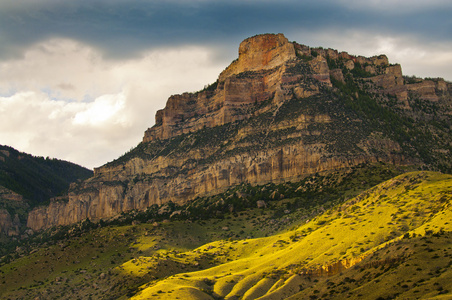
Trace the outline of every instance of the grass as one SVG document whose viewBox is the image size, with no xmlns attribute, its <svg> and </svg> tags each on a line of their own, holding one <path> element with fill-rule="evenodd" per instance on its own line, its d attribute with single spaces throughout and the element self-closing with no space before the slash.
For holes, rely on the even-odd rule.
<svg viewBox="0 0 452 300">
<path fill-rule="evenodd" d="M 206 278 L 215 283 L 213 289 L 209 293 L 221 298 L 230 299 L 256 293 L 263 294 L 261 299 L 286 297 L 289 290 L 292 294 L 296 290 L 295 286 L 303 281 L 305 276 L 324 275 L 334 275 L 361 263 L 368 257 L 399 242 L 406 233 L 424 236 L 431 230 L 435 232 L 445 231 L 450 232 L 448 221 L 452 215 L 449 205 L 452 176 L 426 172 L 418 172 L 400 176 L 376 187 L 315 219 L 291 232 L 270 237 L 251 240 L 246 243 L 223 241 L 220 247 L 218 242 L 204 246 L 198 250 L 202 252 L 211 252 L 220 249 L 225 257 L 233 257 L 233 260 L 204 270 L 189 273 L 188 277 L 181 281 L 177 276 L 170 277 L 144 289 L 133 299 L 146 299 L 154 294 L 157 290 L 164 291 L 166 286 L 182 290 L 200 289 L 199 283 Z M 171 299 L 171 295 L 163 293 L 159 297 L 163 299 Z M 410 222 L 404 222 L 402 212 L 406 213 Z M 301 236 L 299 241 L 293 241 L 292 235 Z M 400 217 L 402 221 L 394 219 L 397 213 L 401 213 Z M 413 213 L 415 208 L 424 213 L 420 214 Z M 371 231 L 378 239 L 368 237 Z M 262 290 L 265 285 L 267 291 L 264 295 Z M 281 278 L 270 286 L 276 278 Z M 386 196 L 380 197 L 383 190 Z"/>
<path fill-rule="evenodd" d="M 271 230 L 275 208 L 252 209 L 226 214 L 223 219 L 214 218 L 194 221 L 184 220 L 134 225 L 99 227 L 76 237 L 64 239 L 54 244 L 43 245 L 28 253 L 0 266 L 0 293 L 4 299 L 35 298 L 45 292 L 48 299 L 126 299 L 130 297 L 134 299 L 280 299 L 292 297 L 296 299 L 341 299 L 345 296 L 355 299 L 370 299 L 398 297 L 407 298 L 422 296 L 440 299 L 452 290 L 450 269 L 452 253 L 450 244 L 452 212 L 450 208 L 452 176 L 431 172 L 412 172 L 395 177 L 327 210 L 307 222 L 290 222 L 278 230 Z M 276 201 L 283 205 L 294 201 L 289 198 Z M 282 219 L 298 215 L 296 210 Z"/>
</svg>

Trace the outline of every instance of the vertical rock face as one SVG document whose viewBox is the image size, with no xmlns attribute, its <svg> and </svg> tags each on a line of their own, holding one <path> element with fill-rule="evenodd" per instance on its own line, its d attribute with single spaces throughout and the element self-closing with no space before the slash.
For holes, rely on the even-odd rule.
<svg viewBox="0 0 452 300">
<path fill-rule="evenodd" d="M 6 209 L 0 208 L 0 233 L 9 236 L 15 236 L 19 235 L 20 231 L 21 223 L 18 215 L 10 212 Z M 0 206 L 5 207 L 13 208 L 18 207 L 26 208 L 27 206 L 22 196 L 10 190 L 0 186 Z"/>
<path fill-rule="evenodd" d="M 403 135 L 397 136 L 393 127 L 398 118 L 415 117 L 419 120 L 432 117 L 429 113 L 419 110 L 419 99 L 438 106 L 436 117 L 446 124 L 451 124 L 451 84 L 440 80 L 431 83 L 423 80 L 410 84 L 405 84 L 400 65 L 390 65 L 386 56 L 382 55 L 369 58 L 351 55 L 331 49 L 314 48 L 290 42 L 281 34 L 258 35 L 243 41 L 239 48 L 239 57 L 219 75 L 218 81 L 201 92 L 170 96 L 164 109 L 157 112 L 155 125 L 146 131 L 142 143 L 122 157 L 95 170 L 94 177 L 71 186 L 69 194 L 63 199 L 53 199 L 49 206 L 33 210 L 29 215 L 28 226 L 36 230 L 52 226 L 69 224 L 89 218 L 93 220 L 112 217 L 124 211 L 145 209 L 154 204 L 163 204 L 170 201 L 183 203 L 195 198 L 219 193 L 232 186 L 243 183 L 260 184 L 271 182 L 293 181 L 317 172 L 330 172 L 364 163 L 383 162 L 400 165 L 412 164 L 423 165 L 429 160 L 447 164 L 448 147 L 432 142 L 435 158 L 422 156 L 416 152 L 423 145 L 413 144 Z M 436 134 L 446 135 L 445 131 Z"/>
<path fill-rule="evenodd" d="M 19 235 L 20 221 L 17 215 L 12 218 L 8 211 L 4 209 L 0 209 L 0 232 L 9 236 L 15 236 Z"/>
<path fill-rule="evenodd" d="M 190 94 L 174 95 L 169 98 L 165 108 L 157 112 L 155 122 L 156 126 L 146 131 L 143 139 L 144 143 L 158 139 L 166 139 L 172 136 L 201 129 L 205 126 L 210 127 L 221 125 L 246 118 L 246 114 L 236 112 L 246 106 L 261 102 L 269 98 L 274 91 L 275 87 L 281 80 L 281 67 L 288 61 L 295 59 L 295 47 L 281 34 L 276 35 L 260 35 L 247 39 L 240 44 L 239 51 L 239 58 L 220 74 L 214 91 L 207 90 L 197 94 Z M 181 129 L 176 126 L 191 118 L 191 123 Z M 248 71 L 248 76 L 236 76 Z M 258 73 L 251 76 L 254 72 Z"/>
<path fill-rule="evenodd" d="M 280 34 L 276 35 L 258 35 L 247 39 L 242 42 L 239 47 L 239 58 L 234 62 L 224 71 L 219 75 L 219 81 L 223 81 L 227 78 L 244 72 L 267 70 L 275 68 L 296 57 L 294 45 L 288 41 L 284 35 Z"/>
</svg>

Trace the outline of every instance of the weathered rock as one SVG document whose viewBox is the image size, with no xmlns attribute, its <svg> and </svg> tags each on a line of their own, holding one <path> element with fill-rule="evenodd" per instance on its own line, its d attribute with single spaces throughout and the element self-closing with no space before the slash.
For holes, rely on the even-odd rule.
<svg viewBox="0 0 452 300">
<path fill-rule="evenodd" d="M 403 150 L 399 143 L 377 132 L 359 131 L 365 122 L 345 112 L 339 118 L 334 110 L 325 109 L 332 101 L 337 88 L 332 86 L 330 76 L 345 83 L 344 73 L 349 72 L 347 68 L 330 70 L 327 59 L 338 59 L 337 66 L 344 60 L 372 67 L 372 77 L 366 79 L 375 92 L 381 92 L 382 97 L 388 93 L 397 95 L 399 101 L 397 105 L 410 108 L 408 99 L 410 92 L 435 102 L 435 95 L 442 99 L 449 99 L 450 84 L 443 82 L 423 82 L 405 85 L 400 65 L 390 66 L 386 56 L 378 56 L 370 58 L 357 57 L 330 49 L 319 49 L 288 42 L 284 35 L 262 35 L 245 40 L 240 46 L 238 59 L 221 73 L 216 84 L 204 91 L 171 96 L 164 109 L 156 113 L 156 125 L 146 131 L 142 142 L 134 152 L 95 170 L 95 176 L 82 182 L 72 185 L 66 201 L 52 200 L 49 206 L 37 208 L 29 214 L 28 225 L 33 230 L 74 223 L 88 218 L 94 220 L 113 217 L 123 212 L 133 210 L 144 210 L 154 204 L 162 205 L 170 201 L 181 204 L 195 198 L 220 193 L 233 186 L 245 183 L 253 185 L 298 180 L 310 174 L 333 171 L 366 163 L 386 162 L 398 165 L 420 163 L 414 159 L 405 157 Z M 165 205 L 160 208 L 159 213 L 170 213 L 169 206 Z M 287 103 L 304 109 L 295 111 Z M 314 101 L 324 101 L 315 106 Z M 231 204 L 229 212 L 235 211 Z M 316 57 L 309 56 L 316 51 Z M 273 198 L 281 199 L 279 194 Z"/>
<path fill-rule="evenodd" d="M 271 193 L 270 198 L 274 200 L 279 199 L 281 198 L 279 193 L 276 191 L 275 191 Z"/>
<path fill-rule="evenodd" d="M 394 66 L 389 66 L 385 68 L 385 73 L 380 75 L 375 76 L 370 78 L 373 82 L 385 89 L 389 89 L 393 88 L 397 86 L 402 86 L 404 82 L 400 65 L 392 65 Z"/>
<path fill-rule="evenodd" d="M 435 102 L 438 101 L 439 97 L 436 93 L 436 89 L 439 87 L 440 90 L 447 88 L 446 86 L 441 83 L 437 84 L 436 85 L 434 81 L 426 80 L 419 83 L 417 83 L 406 85 L 406 87 L 409 92 L 413 92 L 417 94 L 421 99 Z"/>
<path fill-rule="evenodd" d="M 170 218 L 172 218 L 176 216 L 181 215 L 182 211 L 181 210 L 177 210 L 177 211 L 172 212 L 170 216 Z"/>
<path fill-rule="evenodd" d="M 349 59 L 351 60 L 348 60 L 344 63 L 345 67 L 349 70 L 353 70 L 355 66 L 354 62 L 352 61 L 354 60 Z"/>
<path fill-rule="evenodd" d="M 7 209 L 0 208 L 0 233 L 9 236 L 19 236 L 20 232 L 21 223 L 18 214 L 11 215 Z M 24 200 L 22 196 L 10 190 L 0 186 L 0 200 L 5 203 L 9 203 L 14 206 L 15 205 L 19 205 L 25 208 L 28 207 Z M 3 150 L 3 155 L 9 155 L 9 151 Z"/>
<path fill-rule="evenodd" d="M 161 139 L 166 139 L 179 134 L 191 132 L 207 127 L 217 126 L 243 119 L 249 117 L 246 113 L 237 113 L 237 110 L 243 110 L 247 106 L 259 103 L 272 97 L 282 80 L 284 69 L 284 64 L 296 58 L 294 45 L 287 40 L 281 33 L 277 35 L 260 35 L 247 39 L 241 43 L 239 50 L 239 58 L 221 73 L 218 79 L 216 89 L 212 91 L 208 90 L 195 94 L 185 93 L 181 95 L 174 95 L 169 98 L 164 109 L 157 112 L 154 126 L 146 131 L 143 140 L 145 142 Z M 191 121 L 184 123 L 187 119 Z M 238 74 L 246 74 L 241 76 Z"/>
<path fill-rule="evenodd" d="M 339 81 L 343 83 L 345 83 L 345 82 L 342 70 L 340 69 L 332 69 L 334 70 L 330 70 L 330 76 Z"/>
<path fill-rule="evenodd" d="M 239 51 L 239 56 L 238 60 L 234 62 L 224 71 L 219 75 L 219 81 L 224 81 L 225 79 L 234 75 L 249 71 L 258 71 L 272 69 L 281 65 L 287 61 L 296 58 L 294 44 L 289 42 L 285 36 L 281 34 L 275 35 L 267 34 L 269 35 L 259 35 L 246 39 L 240 44 Z"/>
<path fill-rule="evenodd" d="M 17 217 L 13 219 L 7 210 L 3 209 L 0 209 L 0 233 L 3 233 L 9 236 L 15 236 L 19 235 L 20 229 L 20 222 Z"/>
<path fill-rule="evenodd" d="M 310 60 L 310 65 L 313 72 L 313 77 L 319 81 L 328 85 L 329 86 L 331 86 L 329 69 L 327 61 L 325 57 L 319 55 L 311 61 Z"/>
</svg>

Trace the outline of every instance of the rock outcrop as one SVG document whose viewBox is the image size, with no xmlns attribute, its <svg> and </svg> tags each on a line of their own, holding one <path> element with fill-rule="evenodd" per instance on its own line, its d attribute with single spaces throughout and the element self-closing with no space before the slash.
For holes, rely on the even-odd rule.
<svg viewBox="0 0 452 300">
<path fill-rule="evenodd" d="M 218 81 L 201 92 L 170 96 L 164 109 L 157 112 L 154 126 L 146 131 L 142 143 L 122 157 L 95 170 L 94 177 L 71 186 L 68 196 L 63 199 L 53 199 L 48 207 L 37 208 L 29 214 L 28 226 L 36 230 L 52 226 L 70 224 L 89 218 L 93 220 L 112 217 L 124 211 L 143 210 L 154 204 L 163 204 L 169 202 L 183 203 L 200 196 L 206 196 L 221 192 L 232 186 L 243 183 L 256 184 L 294 180 L 319 172 L 330 172 L 364 163 L 383 162 L 400 165 L 412 164 L 424 166 L 429 162 L 418 151 L 419 146 L 391 132 L 392 128 L 384 123 L 401 118 L 416 116 L 424 117 L 429 114 L 418 110 L 418 99 L 441 106 L 440 117 L 447 125 L 450 121 L 452 84 L 440 80 L 430 82 L 422 80 L 412 84 L 406 84 L 399 65 L 390 65 L 386 56 L 381 55 L 369 58 L 351 55 L 331 49 L 314 48 L 290 42 L 281 34 L 256 35 L 242 42 L 239 48 L 239 57 L 219 75 Z M 448 148 L 437 145 L 437 157 L 447 165 Z M 376 106 L 381 108 L 378 112 L 388 112 L 388 116 L 373 115 Z M 370 97 L 374 99 L 371 106 L 367 101 Z"/>
<path fill-rule="evenodd" d="M 8 236 L 15 236 L 19 235 L 20 231 L 20 228 L 21 224 L 17 214 L 12 218 L 10 214 L 7 210 L 3 209 L 0 209 L 0 233 L 6 234 Z"/>
<path fill-rule="evenodd" d="M 281 34 L 275 35 L 260 35 L 246 39 L 239 45 L 239 55 L 238 60 L 234 61 L 227 69 L 220 74 L 219 81 L 224 81 L 231 76 L 246 72 L 269 70 L 282 65 L 286 62 L 295 58 L 296 57 L 295 48 L 293 44 L 289 42 L 285 36 Z"/>
<path fill-rule="evenodd" d="M 8 236 L 18 236 L 20 233 L 21 223 L 18 214 L 10 213 L 8 209 L 0 208 L 0 234 Z M 5 207 L 13 208 L 20 207 L 25 208 L 27 206 L 22 196 L 10 190 L 0 186 L 0 206 Z"/>
<path fill-rule="evenodd" d="M 166 139 L 179 134 L 195 131 L 206 127 L 212 127 L 221 125 L 246 118 L 247 114 L 243 112 L 244 108 L 271 98 L 282 79 L 284 72 L 284 63 L 291 60 L 296 59 L 294 45 L 287 40 L 281 33 L 277 35 L 262 35 L 247 39 L 240 44 L 239 51 L 239 58 L 220 74 L 219 78 L 213 89 L 194 94 L 187 93 L 180 95 L 174 95 L 169 98 L 165 108 L 157 112 L 154 126 L 146 131 L 142 142 L 153 141 L 157 139 Z"/>
</svg>

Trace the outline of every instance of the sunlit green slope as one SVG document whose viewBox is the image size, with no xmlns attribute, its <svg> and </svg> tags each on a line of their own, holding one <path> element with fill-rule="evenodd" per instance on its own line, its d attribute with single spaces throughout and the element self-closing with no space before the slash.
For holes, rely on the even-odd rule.
<svg viewBox="0 0 452 300">
<path fill-rule="evenodd" d="M 431 172 L 415 172 L 402 175 L 381 184 L 312 220 L 292 231 L 271 237 L 236 241 L 219 241 L 205 245 L 192 251 L 180 253 L 160 253 L 158 257 L 143 257 L 127 262 L 120 267 L 123 273 L 139 277 L 161 271 L 161 258 L 174 270 L 173 274 L 162 280 L 149 281 L 132 299 L 283 299 L 292 296 L 296 299 L 334 298 L 341 299 L 347 292 L 349 297 L 377 299 L 411 296 L 442 297 L 452 291 L 451 264 L 451 229 L 452 211 L 450 205 L 452 194 L 452 176 Z M 342 282 L 343 287 L 337 288 L 338 283 L 331 284 L 333 278 Z M 200 271 L 184 272 L 184 268 L 191 269 L 198 266 Z M 426 285 L 426 289 L 418 289 L 421 284 Z M 420 283 L 413 284 L 414 279 Z"/>
<path fill-rule="evenodd" d="M 276 213 L 289 199 L 268 201 L 269 208 L 253 208 L 225 214 L 223 218 L 141 221 L 135 220 L 127 225 L 97 224 L 86 221 L 70 227 L 46 231 L 19 247 L 11 254 L 0 258 L 0 299 L 126 299 L 130 298 L 171 299 L 259 299 L 316 299 L 413 299 L 418 298 L 447 299 L 451 297 L 452 235 L 450 225 L 451 215 L 450 204 L 452 189 L 451 175 L 428 172 L 415 172 L 396 177 L 338 205 L 325 205 L 321 195 L 331 196 L 331 192 L 305 194 L 306 201 L 319 202 L 312 210 L 295 210 L 293 206 L 283 208 L 292 209 L 291 213 Z M 361 173 L 348 187 L 363 190 L 362 182 L 371 180 Z M 325 176 L 318 186 L 329 186 Z"/>
</svg>

